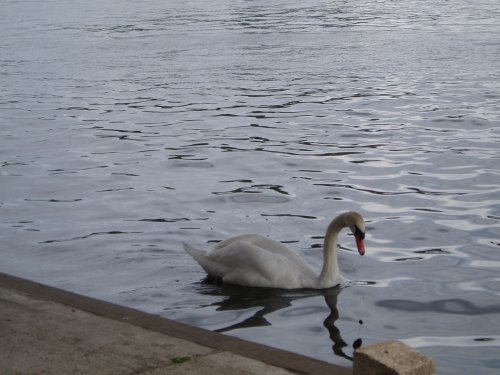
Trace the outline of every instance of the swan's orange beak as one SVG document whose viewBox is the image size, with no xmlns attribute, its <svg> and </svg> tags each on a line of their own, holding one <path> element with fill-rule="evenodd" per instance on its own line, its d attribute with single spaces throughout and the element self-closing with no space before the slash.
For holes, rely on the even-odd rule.
<svg viewBox="0 0 500 375">
<path fill-rule="evenodd" d="M 358 251 L 361 256 L 364 255 L 365 251 L 364 241 L 365 235 L 364 231 L 363 231 L 356 225 L 353 232 L 355 238 Z"/>
<path fill-rule="evenodd" d="M 364 255 L 365 251 L 364 241 L 363 238 L 364 236 L 360 234 L 356 234 L 358 235 L 355 235 L 356 243 L 358 251 L 361 256 Z"/>
</svg>

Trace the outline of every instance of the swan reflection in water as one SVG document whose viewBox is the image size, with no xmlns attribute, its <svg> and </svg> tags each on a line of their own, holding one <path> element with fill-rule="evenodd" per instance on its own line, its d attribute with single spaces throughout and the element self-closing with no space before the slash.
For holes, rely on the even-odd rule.
<svg viewBox="0 0 500 375">
<path fill-rule="evenodd" d="M 332 349 L 335 355 L 352 361 L 353 357 L 345 353 L 344 350 L 349 344 L 342 338 L 340 330 L 335 324 L 339 317 L 339 312 L 337 308 L 337 299 L 342 290 L 341 286 L 320 290 L 290 290 L 267 288 L 255 288 L 216 283 L 212 280 L 207 278 L 200 284 L 199 293 L 207 295 L 224 297 L 221 301 L 212 304 L 209 306 L 215 306 L 217 311 L 247 311 L 261 308 L 251 316 L 244 318 L 240 321 L 215 330 L 217 332 L 223 333 L 235 330 L 256 327 L 271 326 L 271 323 L 266 319 L 266 315 L 273 313 L 291 306 L 293 301 L 322 295 L 330 312 L 323 322 L 323 326 L 328 330 L 329 336 L 333 343 Z M 360 346 L 361 340 L 359 337 L 353 342 L 352 346 L 356 348 Z"/>
</svg>

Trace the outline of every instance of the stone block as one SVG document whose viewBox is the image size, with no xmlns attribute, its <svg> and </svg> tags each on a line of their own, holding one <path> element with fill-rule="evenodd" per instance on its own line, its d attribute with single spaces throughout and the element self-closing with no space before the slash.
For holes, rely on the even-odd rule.
<svg viewBox="0 0 500 375">
<path fill-rule="evenodd" d="M 391 340 L 361 348 L 355 351 L 354 356 L 353 375 L 435 375 L 435 367 L 433 361 L 429 358 L 403 343 L 395 340 Z"/>
</svg>

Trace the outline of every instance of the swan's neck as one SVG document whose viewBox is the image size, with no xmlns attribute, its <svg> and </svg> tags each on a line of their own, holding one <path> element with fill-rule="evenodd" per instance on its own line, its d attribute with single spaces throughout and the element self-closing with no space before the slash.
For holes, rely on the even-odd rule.
<svg viewBox="0 0 500 375">
<path fill-rule="evenodd" d="M 340 215 L 331 222 L 328 227 L 326 233 L 324 240 L 324 245 L 323 249 L 324 255 L 324 260 L 323 267 L 318 280 L 320 287 L 327 288 L 336 285 L 340 282 L 340 272 L 338 263 L 337 248 L 337 241 L 340 230 L 346 227 L 345 221 L 343 215 Z"/>
</svg>

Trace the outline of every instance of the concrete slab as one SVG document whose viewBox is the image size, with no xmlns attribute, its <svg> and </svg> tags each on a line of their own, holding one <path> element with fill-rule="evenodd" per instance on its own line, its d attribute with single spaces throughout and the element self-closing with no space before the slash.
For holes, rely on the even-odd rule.
<svg viewBox="0 0 500 375">
<path fill-rule="evenodd" d="M 113 320 L 100 317 L 83 311 L 59 304 L 41 300 L 2 288 L 0 288 L 1 319 L 0 352 L 0 373 L 11 373 L 90 374 L 113 374 L 140 373 L 175 365 L 171 358 L 188 357 L 193 358 L 213 354 L 216 350 L 186 341 L 171 337 Z"/>
<path fill-rule="evenodd" d="M 153 374 L 204 374 L 208 373 L 261 375 L 312 374 L 346 375 L 353 374 L 351 370 L 311 358 L 194 327 L 128 308 L 97 300 L 8 275 L 0 273 L 0 374 Z"/>
</svg>

